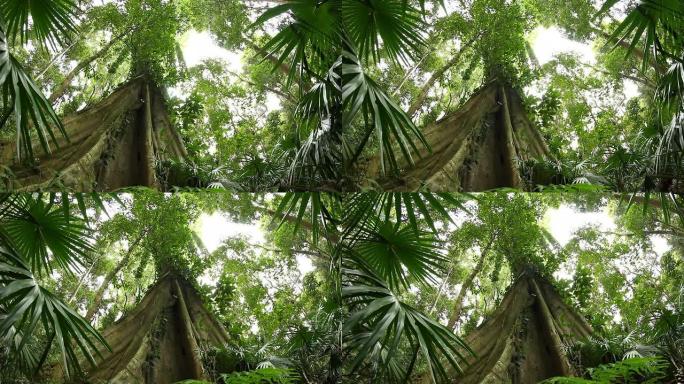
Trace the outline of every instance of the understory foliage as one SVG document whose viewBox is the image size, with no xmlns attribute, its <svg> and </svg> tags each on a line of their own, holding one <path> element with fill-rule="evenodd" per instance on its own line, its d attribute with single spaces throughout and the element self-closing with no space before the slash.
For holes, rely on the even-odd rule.
<svg viewBox="0 0 684 384">
<path fill-rule="evenodd" d="M 617 382 L 624 383 L 658 383 L 662 382 L 666 375 L 667 364 L 660 359 L 656 358 L 629 358 L 615 363 L 603 365 L 589 370 L 589 375 L 592 379 L 570 378 L 556 378 L 545 380 L 544 383 L 567 384 L 609 384 Z"/>
<path fill-rule="evenodd" d="M 0 358 L 3 362 L 3 372 L 11 377 L 23 373 L 36 374 L 41 369 L 50 350 L 58 350 L 61 356 L 60 361 L 67 371 L 67 375 L 80 371 L 83 361 L 79 362 L 76 353 L 81 353 L 91 363 L 95 363 L 96 351 L 107 343 L 92 326 L 70 307 L 68 301 L 54 294 L 46 283 L 46 279 L 56 271 L 72 275 L 81 271 L 94 250 L 86 238 L 89 231 L 82 219 L 70 213 L 67 205 L 61 205 L 52 198 L 47 201 L 40 197 L 18 195 L 0 197 L 0 337 L 1 343 Z"/>
</svg>

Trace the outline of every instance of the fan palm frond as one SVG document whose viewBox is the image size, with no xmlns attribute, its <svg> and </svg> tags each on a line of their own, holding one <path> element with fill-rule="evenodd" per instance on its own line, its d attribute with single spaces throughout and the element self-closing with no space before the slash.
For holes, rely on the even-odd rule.
<svg viewBox="0 0 684 384">
<path fill-rule="evenodd" d="M 381 169 L 384 175 L 387 164 L 393 170 L 398 169 L 399 165 L 395 152 L 395 144 L 408 163 L 413 165 L 413 157 L 411 153 L 419 153 L 415 142 L 420 142 L 426 148 L 430 148 L 422 133 L 414 124 L 409 117 L 365 71 L 358 56 L 348 45 L 343 51 L 342 77 L 343 81 L 342 96 L 344 107 L 343 125 L 348 127 L 357 116 L 361 112 L 368 134 L 374 133 L 378 143 L 381 162 Z M 355 153 L 359 153 L 366 144 L 365 139 Z"/>
<path fill-rule="evenodd" d="M 352 282 L 342 288 L 342 297 L 351 303 L 352 312 L 344 325 L 345 333 L 354 335 L 348 342 L 355 353 L 350 365 L 353 371 L 359 369 L 372 355 L 380 342 L 387 349 L 384 358 L 388 362 L 396 357 L 400 343 L 407 340 L 415 344 L 424 357 L 433 381 L 447 378 L 446 366 L 443 362 L 442 357 L 458 372 L 462 371 L 461 365 L 467 354 L 473 353 L 463 340 L 441 324 L 429 318 L 401 300 L 380 277 L 368 270 L 354 269 L 344 269 L 344 277 Z M 360 335 L 352 331 L 359 328 L 366 329 Z"/>
<path fill-rule="evenodd" d="M 4 236 L 28 262 L 32 269 L 38 276 L 53 271 L 53 264 L 67 272 L 78 270 L 89 253 L 93 251 L 92 246 L 83 236 L 89 231 L 85 225 L 54 205 L 44 202 L 40 197 L 36 198 L 26 195 L 20 195 L 12 198 L 0 215 L 1 228 L 0 235 Z"/>
<path fill-rule="evenodd" d="M 412 58 L 426 46 L 425 39 L 423 33 L 424 27 L 419 11 L 411 6 L 409 2 L 402 0 L 372 0 L 370 1 L 344 1 L 340 9 L 344 29 L 358 50 L 360 57 L 367 59 L 370 55 L 377 63 L 383 50 L 391 60 L 408 62 Z"/>
<path fill-rule="evenodd" d="M 23 259 L 15 250 L 5 245 L 0 245 L 0 303 L 6 310 L 6 314 L 0 322 L 0 341 L 17 335 L 32 335 L 40 323 L 48 334 L 53 334 L 62 356 L 62 362 L 67 371 L 67 376 L 80 369 L 77 350 L 81 352 L 91 363 L 95 364 L 94 355 L 99 354 L 98 345 L 108 346 L 106 342 L 91 325 L 59 299 L 39 284 L 27 263 Z M 21 343 L 12 347 L 21 352 L 29 338 L 24 337 Z"/>
<path fill-rule="evenodd" d="M 288 84 L 292 83 L 297 72 L 302 73 L 312 60 L 308 53 L 313 52 L 324 63 L 330 64 L 336 56 L 334 49 L 334 42 L 338 34 L 338 19 L 336 12 L 340 1 L 334 0 L 320 2 L 313 0 L 287 0 L 282 3 L 267 10 L 257 18 L 252 27 L 259 26 L 272 19 L 278 17 L 287 16 L 292 20 L 265 44 L 263 50 L 276 59 L 273 67 L 275 72 L 287 59 L 290 70 L 288 76 Z"/>
<path fill-rule="evenodd" d="M 309 218 L 309 222 L 305 222 L 312 234 L 312 242 L 317 243 L 321 235 L 325 237 L 330 237 L 336 222 L 335 216 L 332 212 L 339 203 L 339 196 L 335 195 L 316 192 L 302 192 L 298 193 L 286 193 L 275 211 L 274 216 L 280 220 L 278 227 L 289 221 L 294 224 L 295 233 L 301 225 L 305 223 L 304 219 Z"/>
<path fill-rule="evenodd" d="M 50 141 L 57 147 L 56 132 L 61 133 L 66 139 L 67 135 L 63 125 L 50 104 L 37 86 L 20 64 L 9 52 L 6 30 L 0 19 L 0 92 L 3 96 L 5 105 L 11 106 L 15 121 L 17 138 L 17 155 L 21 158 L 33 159 L 32 130 L 36 134 L 44 152 L 50 153 Z"/>
<path fill-rule="evenodd" d="M 453 222 L 448 209 L 455 208 L 468 212 L 464 203 L 472 197 L 466 194 L 414 192 L 410 193 L 398 192 L 365 192 L 352 194 L 346 201 L 346 206 L 342 220 L 346 235 L 361 227 L 372 217 L 378 217 L 382 222 L 390 220 L 400 221 L 407 219 L 410 226 L 414 231 L 419 231 L 418 219 L 422 219 L 433 232 L 437 231 L 435 223 L 439 220 L 446 222 Z"/>
<path fill-rule="evenodd" d="M 412 280 L 422 284 L 435 283 L 437 275 L 442 263 L 446 262 L 446 258 L 439 252 L 440 244 L 430 233 L 413 230 L 410 226 L 402 226 L 389 221 L 371 225 L 365 225 L 360 231 L 353 248 L 359 263 L 364 263 L 386 282 L 391 289 L 408 288 Z"/>
<path fill-rule="evenodd" d="M 79 12 L 78 4 L 72 0 L 29 1 L 25 0 L 0 0 L 0 18 L 5 20 L 7 27 L 7 34 L 11 36 L 18 36 L 22 44 L 28 41 L 29 33 L 33 32 L 39 40 L 48 42 L 53 45 L 63 44 L 65 37 L 72 35 L 77 31 L 76 18 Z"/>
<path fill-rule="evenodd" d="M 628 55 L 641 44 L 643 54 L 642 67 L 646 68 L 653 58 L 656 62 L 660 59 L 658 55 L 664 56 L 669 59 L 680 60 L 671 51 L 667 49 L 666 45 L 681 46 L 682 40 L 681 30 L 684 17 L 684 4 L 679 0 L 640 0 L 636 7 L 632 9 L 611 36 L 610 42 L 616 42 L 612 49 L 618 46 L 621 42 L 629 40 L 629 50 Z M 607 0 L 598 14 L 605 13 L 620 0 Z"/>
</svg>

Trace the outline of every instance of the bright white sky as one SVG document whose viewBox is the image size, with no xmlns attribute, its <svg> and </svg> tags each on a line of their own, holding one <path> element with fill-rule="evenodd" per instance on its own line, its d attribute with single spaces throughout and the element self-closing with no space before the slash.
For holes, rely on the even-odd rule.
<svg viewBox="0 0 684 384">
<path fill-rule="evenodd" d="M 226 61 L 229 70 L 238 72 L 242 69 L 242 60 L 243 56 L 241 52 L 237 52 L 229 51 L 218 46 L 208 32 L 199 32 L 192 30 L 181 37 L 181 45 L 186 63 L 188 67 L 192 67 L 202 63 L 205 59 L 218 59 Z"/>
<path fill-rule="evenodd" d="M 218 46 L 209 32 L 200 32 L 192 30 L 181 37 L 180 42 L 186 64 L 188 68 L 196 66 L 208 59 L 223 60 L 227 65 L 227 69 L 238 74 L 242 73 L 244 55 L 240 52 L 232 51 L 227 50 Z M 267 94 L 266 107 L 268 112 L 280 109 L 280 100 L 277 95 L 269 92 Z M 184 96 L 180 89 L 172 88 L 169 92 L 174 96 L 184 98 Z"/>
<path fill-rule="evenodd" d="M 581 43 L 568 39 L 561 30 L 555 27 L 548 28 L 540 27 L 533 31 L 530 37 L 532 47 L 541 66 L 542 65 L 552 60 L 554 56 L 563 53 L 573 53 L 578 55 L 583 62 L 592 65 L 596 64 L 596 58 L 593 48 L 588 44 Z M 623 90 L 627 100 L 639 94 L 637 84 L 630 80 L 623 80 Z"/>
<path fill-rule="evenodd" d="M 251 244 L 265 244 L 265 238 L 263 228 L 258 224 L 246 224 L 233 222 L 228 219 L 222 213 L 214 213 L 212 214 L 202 214 L 196 224 L 196 230 L 209 252 L 212 252 L 218 248 L 225 239 L 238 236 L 245 237 Z M 296 255 L 299 272 L 304 275 L 314 269 L 311 259 L 303 255 Z"/>
<path fill-rule="evenodd" d="M 578 230 L 589 225 L 596 226 L 601 231 L 608 232 L 612 232 L 616 231 L 616 225 L 611 213 L 610 215 L 606 208 L 600 212 L 582 212 L 574 210 L 569 206 L 563 205 L 558 208 L 551 209 L 547 211 L 543 221 L 549 231 L 561 245 L 567 244 L 572 238 L 574 233 Z M 664 237 L 659 235 L 654 235 L 649 238 L 653 246 L 653 250 L 660 256 L 671 248 Z"/>
</svg>

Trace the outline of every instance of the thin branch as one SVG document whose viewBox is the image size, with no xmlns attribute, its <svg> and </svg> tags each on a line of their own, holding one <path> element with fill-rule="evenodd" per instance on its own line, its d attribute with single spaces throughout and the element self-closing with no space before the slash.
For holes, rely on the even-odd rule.
<svg viewBox="0 0 684 384">
<path fill-rule="evenodd" d="M 237 73 L 226 69 L 225 71 L 230 74 L 236 77 L 237 79 L 255 87 L 263 87 L 267 91 L 271 92 L 291 102 L 296 103 L 296 101 L 293 96 L 287 93 L 274 88 L 263 85 L 256 84 L 256 83 L 248 79 L 246 79 Z"/>
<path fill-rule="evenodd" d="M 400 83 L 390 95 L 394 95 L 398 93 L 408 79 L 413 73 L 424 61 L 432 52 L 432 50 L 428 48 L 427 53 L 408 71 L 407 72 Z"/>
<path fill-rule="evenodd" d="M 70 50 L 79 42 L 79 40 L 75 40 L 71 45 L 66 48 L 52 59 L 48 65 L 35 79 L 37 81 L 41 79 L 54 64 Z"/>
<path fill-rule="evenodd" d="M 480 38 L 482 34 L 477 34 L 464 44 L 451 60 L 450 60 L 442 67 L 433 73 L 429 80 L 424 84 L 415 100 L 412 103 L 407 113 L 408 116 L 413 116 L 425 100 L 429 91 L 432 87 L 446 72 L 448 70 L 459 62 L 461 57 L 467 48 L 474 44 L 476 40 Z"/>
<path fill-rule="evenodd" d="M 96 53 L 80 63 L 68 73 L 62 82 L 52 93 L 47 100 L 52 104 L 66 93 L 67 89 L 75 77 L 85 68 L 98 59 L 105 55 L 112 46 L 122 39 L 136 28 L 129 28 L 129 29 L 115 37 Z"/>
<path fill-rule="evenodd" d="M 656 89 L 656 84 L 651 81 L 651 80 L 630 75 L 623 73 L 618 73 L 618 75 L 623 78 L 628 79 L 641 84 L 651 89 Z M 590 64 L 584 63 L 580 63 L 585 67 L 589 68 L 595 71 L 607 75 L 612 76 L 616 74 L 614 74 L 604 69 L 599 68 Z"/>
</svg>

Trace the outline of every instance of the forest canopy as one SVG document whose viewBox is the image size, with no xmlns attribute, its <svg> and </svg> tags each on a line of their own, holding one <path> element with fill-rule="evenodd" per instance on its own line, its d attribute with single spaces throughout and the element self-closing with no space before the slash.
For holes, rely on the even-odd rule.
<svg viewBox="0 0 684 384">
<path fill-rule="evenodd" d="M 70 188 L 80 190 L 111 190 L 140 184 L 158 189 L 219 187 L 247 191 L 324 190 L 472 191 L 509 187 L 533 190 L 555 185 L 623 191 L 681 191 L 682 102 L 684 5 L 678 0 L 637 1 L 471 0 L 330 0 L 319 2 L 308 0 L 133 0 L 28 2 L 7 0 L 0 1 L 0 92 L 1 177 L 7 189 Z M 120 176 L 140 168 L 139 174 Z"/>
<path fill-rule="evenodd" d="M 684 186 L 682 182 L 684 134 L 684 0 L 0 0 L 0 384 L 47 383 L 240 384 L 389 384 L 684 383 Z"/>
<path fill-rule="evenodd" d="M 477 374 L 515 375 L 511 367 L 524 366 L 522 382 L 571 375 L 597 382 L 678 382 L 684 366 L 682 224 L 678 198 L 642 206 L 605 194 L 519 194 L 491 193 L 470 197 L 454 195 L 360 194 L 343 197 L 322 194 L 268 195 L 213 193 L 184 193 L 169 195 L 140 192 L 120 195 L 19 195 L 3 198 L 0 220 L 0 328 L 2 339 L 0 374 L 4 382 L 56 382 L 79 378 L 93 383 L 125 377 L 143 382 L 173 382 L 191 378 L 220 382 L 334 383 L 371 382 L 472 382 L 472 367 L 489 367 Z M 545 317 L 537 305 L 522 298 L 542 295 L 554 317 L 569 315 L 587 334 L 572 340 L 558 317 L 561 346 L 545 345 L 569 364 L 566 375 L 542 365 L 532 369 L 540 339 L 523 336 L 546 329 L 532 326 Z M 490 355 L 510 366 L 502 371 L 481 361 L 483 341 L 490 337 L 507 341 L 500 345 L 514 352 Z M 177 350 L 188 333 L 196 343 L 197 376 L 189 367 L 159 371 L 166 364 L 188 365 L 191 359 Z M 519 320 L 497 323 L 498 335 L 482 333 L 492 321 L 502 321 L 502 305 Z M 187 313 L 195 324 L 183 332 L 182 313 Z M 528 282 L 539 293 L 533 296 L 518 289 Z M 405 208 L 422 201 L 426 207 L 412 212 Z M 306 200 L 301 213 L 287 208 Z"/>
</svg>

